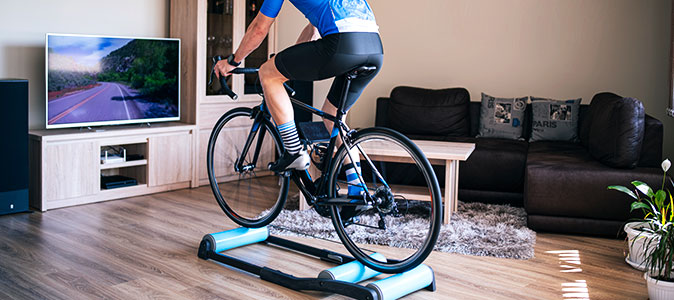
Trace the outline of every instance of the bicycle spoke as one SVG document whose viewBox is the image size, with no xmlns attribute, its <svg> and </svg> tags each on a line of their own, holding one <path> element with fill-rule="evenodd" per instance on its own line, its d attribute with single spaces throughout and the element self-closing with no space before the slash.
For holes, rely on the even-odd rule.
<svg viewBox="0 0 674 300">
<path fill-rule="evenodd" d="M 365 153 L 360 145 L 358 145 L 356 146 L 359 152 L 361 153 L 368 163 L 370 167 L 375 173 L 377 176 L 382 182 L 386 187 L 389 187 L 383 177 L 375 166 L 374 164 L 367 154 Z"/>
<path fill-rule="evenodd" d="M 339 183 L 349 186 L 354 186 L 361 187 L 361 185 L 359 184 L 350 184 L 347 182 L 343 180 L 338 180 L 338 184 Z M 374 191 L 376 188 L 377 187 L 373 188 L 368 186 L 367 189 L 370 190 Z"/>
<path fill-rule="evenodd" d="M 280 146 L 280 137 L 268 129 L 272 126 L 270 122 L 263 118 L 251 118 L 253 110 L 249 108 L 236 108 L 225 114 L 216 124 L 210 137 L 207 158 L 209 180 L 214 194 L 218 203 L 228 217 L 241 226 L 250 227 L 264 226 L 273 220 L 280 211 L 287 196 L 289 183 L 287 179 L 259 172 L 259 165 L 266 165 L 271 156 L 269 152 L 277 152 Z M 250 129 L 255 120 L 264 122 L 265 130 L 272 134 L 258 135 L 252 136 L 256 131 Z M 247 149 L 240 141 L 245 139 L 251 145 Z M 254 167 L 252 161 L 258 162 Z"/>
</svg>

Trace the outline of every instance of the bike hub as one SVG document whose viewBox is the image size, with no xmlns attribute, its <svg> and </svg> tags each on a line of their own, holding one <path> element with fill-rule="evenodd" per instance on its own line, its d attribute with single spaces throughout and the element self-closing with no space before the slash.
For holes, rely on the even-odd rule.
<svg viewBox="0 0 674 300">
<path fill-rule="evenodd" d="M 393 194 L 389 188 L 385 186 L 379 186 L 375 191 L 374 196 L 377 208 L 381 213 L 387 214 L 393 211 L 396 206 Z"/>
</svg>

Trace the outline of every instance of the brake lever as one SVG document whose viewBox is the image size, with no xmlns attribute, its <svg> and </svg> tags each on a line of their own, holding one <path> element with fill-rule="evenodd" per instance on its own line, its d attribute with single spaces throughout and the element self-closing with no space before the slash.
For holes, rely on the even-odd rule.
<svg viewBox="0 0 674 300">
<path fill-rule="evenodd" d="M 238 99 L 238 95 L 231 90 L 228 85 L 225 76 L 219 76 L 218 75 L 221 87 L 217 94 L 224 94 L 228 96 L 235 101 Z M 219 61 L 223 60 L 223 56 L 217 55 L 212 57 L 213 64 L 212 65 L 209 81 L 207 86 L 212 86 L 213 80 L 216 75 L 215 73 L 216 71 L 215 67 Z"/>
<path fill-rule="evenodd" d="M 217 55 L 217 56 L 212 57 L 212 66 L 210 74 L 208 84 L 207 82 L 207 86 L 211 86 L 213 82 L 213 80 L 215 76 L 215 66 L 220 59 L 221 61 L 221 56 Z"/>
</svg>

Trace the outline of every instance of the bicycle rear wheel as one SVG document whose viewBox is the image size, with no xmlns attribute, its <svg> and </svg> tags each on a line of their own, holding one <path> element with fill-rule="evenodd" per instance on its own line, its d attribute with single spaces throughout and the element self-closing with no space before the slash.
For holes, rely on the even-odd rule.
<svg viewBox="0 0 674 300">
<path fill-rule="evenodd" d="M 406 271 L 420 265 L 431 252 L 437 239 L 441 225 L 442 215 L 441 193 L 437 179 L 429 162 L 417 146 L 410 140 L 401 134 L 392 130 L 383 128 L 370 128 L 356 132 L 351 139 L 351 147 L 342 144 L 336 155 L 328 175 L 328 195 L 333 198 L 345 198 L 349 187 L 360 186 L 365 182 L 371 205 L 332 205 L 331 210 L 333 224 L 343 244 L 352 255 L 365 265 L 375 270 L 386 273 L 397 273 Z M 352 174 L 346 181 L 344 166 L 351 161 L 350 158 L 359 159 L 362 167 L 361 177 L 355 185 Z M 387 262 L 377 261 L 369 255 L 373 252 L 367 249 L 375 247 L 367 243 L 385 245 L 398 248 L 385 254 Z M 399 185 L 412 177 L 417 181 L 416 186 Z"/>
<path fill-rule="evenodd" d="M 260 124 L 254 124 L 254 114 L 251 108 L 242 107 L 230 110 L 218 120 L 211 134 L 208 146 L 207 157 L 207 169 L 211 188 L 218 203 L 228 217 L 241 226 L 254 228 L 265 226 L 275 219 L 282 209 L 287 196 L 289 183 L 288 178 L 276 175 L 267 169 L 267 164 L 275 160 L 276 156 L 283 150 L 281 140 L 270 121 L 263 118 Z"/>
</svg>

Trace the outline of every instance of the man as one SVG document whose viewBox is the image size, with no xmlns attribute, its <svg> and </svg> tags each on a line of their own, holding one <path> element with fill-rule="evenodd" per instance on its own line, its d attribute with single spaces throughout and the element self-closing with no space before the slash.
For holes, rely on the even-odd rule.
<svg viewBox="0 0 674 300">
<path fill-rule="evenodd" d="M 359 66 L 366 64 L 377 66 L 377 72 L 383 63 L 383 50 L 374 15 L 366 0 L 289 0 L 310 22 L 304 29 L 298 39 L 297 44 L 282 51 L 261 66 L 259 74 L 266 100 L 267 106 L 280 132 L 286 151 L 269 169 L 278 172 L 290 169 L 304 170 L 310 166 L 310 156 L 301 148 L 294 121 L 293 108 L 283 85 L 288 80 L 316 81 L 336 77 L 328 95 L 322 110 L 334 116 L 337 112 L 345 79 L 342 75 Z M 267 35 L 285 0 L 265 0 L 258 14 L 249 26 L 238 48 L 233 55 L 217 64 L 218 75 L 228 75 L 242 60 L 259 46 Z M 354 104 L 367 84 L 376 76 L 376 72 L 371 75 L 360 77 L 352 81 L 345 105 L 345 112 Z M 360 165 L 356 162 L 344 166 L 348 175 L 360 170 Z M 363 192 L 357 185 L 349 185 L 349 195 L 356 195 Z M 327 129 L 331 131 L 333 126 L 331 121 L 324 120 Z"/>
</svg>

